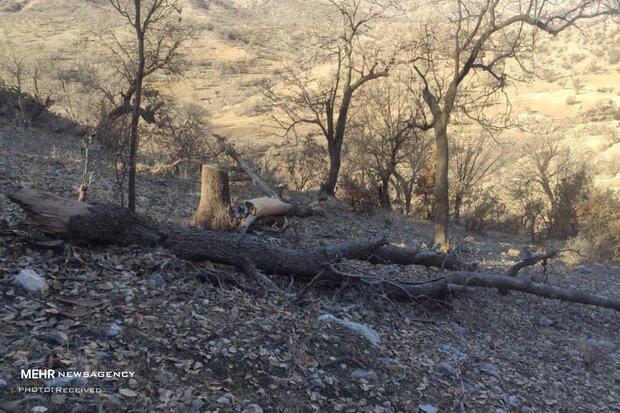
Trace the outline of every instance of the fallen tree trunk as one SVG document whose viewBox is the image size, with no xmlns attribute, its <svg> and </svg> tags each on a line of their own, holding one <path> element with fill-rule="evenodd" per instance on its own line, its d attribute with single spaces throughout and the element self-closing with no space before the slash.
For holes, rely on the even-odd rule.
<svg viewBox="0 0 620 413">
<path fill-rule="evenodd" d="M 473 287 L 497 288 L 518 291 L 544 297 L 620 310 L 620 300 L 574 290 L 560 288 L 518 279 L 509 276 L 467 271 L 451 271 L 436 279 L 420 283 L 410 283 L 342 272 L 332 265 L 346 259 L 356 259 L 379 263 L 390 262 L 405 265 L 415 264 L 458 269 L 458 260 L 447 255 L 389 246 L 385 240 L 340 243 L 332 246 L 303 249 L 283 248 L 266 243 L 256 237 L 242 234 L 222 233 L 161 225 L 121 207 L 107 204 L 81 203 L 71 201 L 43 192 L 22 188 L 8 197 L 27 211 L 37 229 L 49 233 L 66 235 L 83 240 L 124 245 L 133 244 L 165 247 L 180 257 L 192 260 L 206 260 L 247 268 L 250 261 L 256 269 L 268 274 L 293 275 L 300 280 L 311 280 L 316 283 L 317 278 L 340 283 L 349 282 L 376 289 L 391 299 L 411 301 L 429 298 L 445 298 L 450 292 L 450 285 Z"/>
</svg>

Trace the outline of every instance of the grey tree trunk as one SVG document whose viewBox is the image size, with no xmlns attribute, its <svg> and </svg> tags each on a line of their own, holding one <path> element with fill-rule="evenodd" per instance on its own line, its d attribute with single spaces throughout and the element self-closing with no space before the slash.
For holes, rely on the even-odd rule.
<svg viewBox="0 0 620 413">
<path fill-rule="evenodd" d="M 135 26 L 138 43 L 138 66 L 136 71 L 135 86 L 134 103 L 131 124 L 129 154 L 128 160 L 129 164 L 128 173 L 128 209 L 135 213 L 136 205 L 136 168 L 138 144 L 138 130 L 140 115 L 140 110 L 142 91 L 142 86 L 145 66 L 144 45 L 144 32 L 142 28 L 141 17 L 141 0 L 134 0 L 135 12 Z"/>
<path fill-rule="evenodd" d="M 434 237 L 433 242 L 445 248 L 449 248 L 448 234 L 449 212 L 449 190 L 448 177 L 449 155 L 447 129 L 447 117 L 443 114 L 435 120 L 436 159 L 435 184 L 435 202 Z"/>
</svg>

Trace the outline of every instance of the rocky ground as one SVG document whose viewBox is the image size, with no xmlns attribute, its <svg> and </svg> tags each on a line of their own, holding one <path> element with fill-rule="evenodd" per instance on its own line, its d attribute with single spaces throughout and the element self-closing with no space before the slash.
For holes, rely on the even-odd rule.
<svg viewBox="0 0 620 413">
<path fill-rule="evenodd" d="M 609 310 L 553 301 L 517 293 L 501 296 L 495 291 L 476 290 L 451 299 L 449 303 L 400 304 L 350 289 L 311 291 L 303 305 L 296 305 L 287 295 L 262 295 L 205 282 L 203 271 L 234 274 L 232 267 L 182 261 L 163 250 L 68 243 L 36 243 L 21 211 L 4 196 L 22 182 L 67 197 L 75 197 L 81 177 L 79 140 L 74 136 L 0 126 L 0 412 L 115 412 L 119 411 L 206 412 L 605 412 L 620 411 L 620 315 Z M 271 242 L 305 246 L 334 243 L 341 240 L 387 237 L 405 245 L 428 241 L 431 231 L 429 224 L 383 212 L 370 217 L 357 215 L 335 200 L 327 203 L 324 216 L 292 220 L 284 234 L 259 233 Z M 161 220 L 186 223 L 198 202 L 197 182 L 168 176 L 141 174 L 139 179 L 141 212 Z M 604 264 L 571 265 L 559 259 L 552 262 L 545 274 L 540 266 L 524 269 L 520 276 L 620 297 L 620 267 Z M 468 235 L 456 229 L 463 258 L 485 268 L 505 269 L 519 259 L 519 251 L 528 247 L 523 239 L 505 234 Z M 19 370 L 31 368 L 83 371 L 135 371 L 134 378 L 90 378 L 70 385 L 102 388 L 101 394 L 19 394 L 19 386 L 42 386 L 47 380 L 21 379 Z M 114 172 L 100 152 L 94 151 L 95 181 L 88 195 L 95 200 L 114 201 Z M 347 262 L 350 271 L 374 272 L 404 279 L 427 279 L 437 274 L 423 267 L 373 266 Z M 30 294 L 15 286 L 17 277 L 42 276 L 48 289 L 44 294 Z M 284 290 L 291 280 L 273 278 Z M 249 189 L 232 187 L 237 195 Z"/>
</svg>

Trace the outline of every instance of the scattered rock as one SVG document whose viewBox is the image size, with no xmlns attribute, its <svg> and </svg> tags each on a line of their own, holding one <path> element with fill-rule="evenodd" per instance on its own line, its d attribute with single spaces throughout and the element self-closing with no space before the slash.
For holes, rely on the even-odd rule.
<svg viewBox="0 0 620 413">
<path fill-rule="evenodd" d="M 424 413 L 438 413 L 438 408 L 432 405 L 428 404 L 420 404 L 419 407 L 420 411 Z"/>
<path fill-rule="evenodd" d="M 193 399 L 191 407 L 192 413 L 197 413 L 201 412 L 204 406 L 205 406 L 205 402 L 199 399 Z"/>
<path fill-rule="evenodd" d="M 461 361 L 467 360 L 469 358 L 468 354 L 467 354 L 462 351 L 456 346 L 450 343 L 442 343 L 437 346 L 437 349 L 443 352 L 452 356 L 458 360 Z"/>
<path fill-rule="evenodd" d="M 454 324 L 454 330 L 456 334 L 464 338 L 469 336 L 470 331 L 469 330 L 467 327 L 464 327 L 457 324 Z"/>
<path fill-rule="evenodd" d="M 422 242 L 416 239 L 412 239 L 410 242 L 410 247 L 414 249 L 422 249 L 426 248 L 426 245 Z"/>
<path fill-rule="evenodd" d="M 2 377 L 0 377 L 0 388 L 7 387 L 8 385 L 7 381 Z"/>
<path fill-rule="evenodd" d="M 244 413 L 264 413 L 263 408 L 256 404 L 250 404 L 241 412 Z"/>
<path fill-rule="evenodd" d="M 367 339 L 371 344 L 376 345 L 380 345 L 380 336 L 375 330 L 370 327 L 366 325 L 341 319 L 336 317 L 331 314 L 327 314 L 319 316 L 318 320 L 325 321 L 329 321 L 333 322 L 353 331 L 358 334 Z"/>
<path fill-rule="evenodd" d="M 30 411 L 33 413 L 44 413 L 48 411 L 48 408 L 44 406 L 38 405 L 40 406 L 34 406 Z"/>
<path fill-rule="evenodd" d="M 123 322 L 122 320 L 117 320 L 113 323 L 112 323 L 106 332 L 106 336 L 109 338 L 117 337 L 120 333 Z"/>
<path fill-rule="evenodd" d="M 354 370 L 351 374 L 352 378 L 357 379 L 362 379 L 370 381 L 374 381 L 378 380 L 378 376 L 376 372 L 372 370 L 361 369 L 359 368 Z"/>
<path fill-rule="evenodd" d="M 516 395 L 512 395 L 507 398 L 507 402 L 510 406 L 515 407 L 519 407 L 521 403 L 519 397 Z"/>
<path fill-rule="evenodd" d="M 165 286 L 166 284 L 166 282 L 163 277 L 158 273 L 156 273 L 152 275 L 149 281 L 150 284 L 156 286 Z"/>
<path fill-rule="evenodd" d="M 588 274 L 591 273 L 592 269 L 589 267 L 585 265 L 580 265 L 576 267 L 575 266 L 575 270 L 579 272 L 584 274 Z"/>
<path fill-rule="evenodd" d="M 308 374 L 307 379 L 310 385 L 315 388 L 325 389 L 326 387 L 325 383 L 323 381 L 319 376 L 316 368 L 309 368 L 308 370 Z"/>
<path fill-rule="evenodd" d="M 228 393 L 219 397 L 216 401 L 217 404 L 220 405 L 225 406 L 231 404 L 233 397 L 233 395 L 229 393 Z"/>
<path fill-rule="evenodd" d="M 445 376 L 456 376 L 457 374 L 456 369 L 450 364 L 446 362 L 441 362 L 436 366 L 436 370 L 440 373 Z"/>
<path fill-rule="evenodd" d="M 384 357 L 379 359 L 382 364 L 386 366 L 393 366 L 398 364 L 396 359 L 388 357 Z"/>
<path fill-rule="evenodd" d="M 495 377 L 499 379 L 501 378 L 501 373 L 499 368 L 496 364 L 492 363 L 487 363 L 482 366 L 482 372 L 488 375 Z"/>
<path fill-rule="evenodd" d="M 548 327 L 552 326 L 554 323 L 554 321 L 546 317 L 541 315 L 541 317 L 540 315 L 536 321 L 536 322 L 539 326 Z"/>
<path fill-rule="evenodd" d="M 49 288 L 44 278 L 42 277 L 34 271 L 29 269 L 25 269 L 20 271 L 14 281 L 14 285 L 19 288 L 31 294 L 41 294 L 46 292 Z"/>
</svg>

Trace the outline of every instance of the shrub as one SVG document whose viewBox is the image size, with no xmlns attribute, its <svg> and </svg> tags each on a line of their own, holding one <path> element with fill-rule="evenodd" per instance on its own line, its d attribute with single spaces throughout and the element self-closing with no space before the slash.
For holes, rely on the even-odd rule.
<svg viewBox="0 0 620 413">
<path fill-rule="evenodd" d="M 580 199 L 586 198 L 591 188 L 591 179 L 583 169 L 560 179 L 555 189 L 556 205 L 549 213 L 549 235 L 554 238 L 563 239 L 576 235 L 578 231 L 576 206 Z"/>
<path fill-rule="evenodd" d="M 480 232 L 489 227 L 497 225 L 501 217 L 505 214 L 506 208 L 504 204 L 500 200 L 492 191 L 488 190 L 480 193 L 476 196 L 474 201 L 463 216 L 463 224 L 466 229 L 471 231 Z"/>
<path fill-rule="evenodd" d="M 617 194 L 609 190 L 596 189 L 591 191 L 588 197 L 582 198 L 576 205 L 579 235 L 571 241 L 572 246 L 580 250 L 581 254 L 593 260 L 599 260 L 620 261 L 620 199 Z"/>
<path fill-rule="evenodd" d="M 299 141 L 294 144 L 286 146 L 281 156 L 283 157 L 278 170 L 278 175 L 293 188 L 298 191 L 302 191 L 314 188 L 318 188 L 327 172 L 326 163 L 326 149 L 318 143 L 312 137 L 308 136 Z"/>
<path fill-rule="evenodd" d="M 620 62 L 620 48 L 616 48 L 611 51 L 609 55 L 609 64 L 616 64 Z"/>
<path fill-rule="evenodd" d="M 342 199 L 350 205 L 354 211 L 362 213 L 371 214 L 375 210 L 378 205 L 378 200 L 376 192 L 373 190 L 364 173 L 352 174 L 346 173 L 342 175 L 339 186 L 339 193 Z"/>
</svg>

